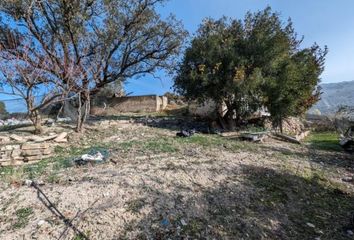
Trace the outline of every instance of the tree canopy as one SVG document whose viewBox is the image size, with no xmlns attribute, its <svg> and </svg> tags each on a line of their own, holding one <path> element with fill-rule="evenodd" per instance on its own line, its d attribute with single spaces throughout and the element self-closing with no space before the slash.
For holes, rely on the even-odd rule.
<svg viewBox="0 0 354 240">
<path fill-rule="evenodd" d="M 275 124 L 279 123 L 279 118 L 295 115 L 302 113 L 312 105 L 319 97 L 318 85 L 323 68 L 325 56 L 327 52 L 327 48 L 323 50 L 315 44 L 309 48 L 300 48 L 302 40 L 298 38 L 290 19 L 286 23 L 282 22 L 279 13 L 274 13 L 269 7 L 264 10 L 254 13 L 247 13 L 244 20 L 236 20 L 225 18 L 215 20 L 208 18 L 204 20 L 188 48 L 180 65 L 175 81 L 175 90 L 190 99 L 202 101 L 212 99 L 218 104 L 224 103 L 228 110 L 222 119 L 233 125 L 233 123 L 239 124 L 252 113 L 262 107 L 267 107 Z"/>
</svg>

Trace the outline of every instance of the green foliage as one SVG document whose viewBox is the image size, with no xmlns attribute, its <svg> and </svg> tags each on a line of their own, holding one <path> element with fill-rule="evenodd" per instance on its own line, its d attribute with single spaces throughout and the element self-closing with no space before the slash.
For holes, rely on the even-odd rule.
<svg viewBox="0 0 354 240">
<path fill-rule="evenodd" d="M 175 90 L 189 99 L 204 101 L 212 98 L 217 104 L 225 103 L 228 109 L 225 117 L 229 120 L 236 116 L 236 123 L 240 123 L 251 114 L 263 106 L 268 108 L 275 122 L 280 118 L 301 113 L 310 107 L 318 98 L 317 86 L 323 67 L 324 60 L 327 50 L 321 50 L 316 44 L 310 48 L 300 49 L 301 40 L 298 40 L 290 19 L 285 25 L 281 20 L 279 13 L 273 13 L 269 7 L 264 10 L 254 13 L 247 13 L 243 21 L 224 18 L 218 20 L 206 19 L 200 27 L 196 35 L 187 49 L 175 80 Z"/>
<path fill-rule="evenodd" d="M 29 216 L 33 214 L 33 209 L 29 207 L 27 208 L 22 208 L 17 210 L 16 213 L 17 220 L 15 224 L 12 226 L 16 229 L 25 227 L 28 223 L 29 219 L 28 220 Z"/>
</svg>

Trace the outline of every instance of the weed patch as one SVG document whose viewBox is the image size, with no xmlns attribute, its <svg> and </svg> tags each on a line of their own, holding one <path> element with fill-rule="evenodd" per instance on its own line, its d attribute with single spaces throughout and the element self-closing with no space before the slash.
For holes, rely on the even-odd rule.
<svg viewBox="0 0 354 240">
<path fill-rule="evenodd" d="M 17 220 L 15 224 L 12 226 L 16 229 L 23 228 L 28 224 L 29 219 L 28 219 L 33 213 L 33 209 L 29 207 L 27 208 L 22 208 L 17 210 L 16 213 Z"/>
<path fill-rule="evenodd" d="M 139 213 L 140 211 L 145 205 L 146 204 L 144 199 L 137 199 L 130 201 L 127 203 L 126 204 L 127 211 L 129 211 L 133 213 Z"/>
<path fill-rule="evenodd" d="M 315 132 L 310 135 L 306 140 L 306 142 L 310 143 L 311 147 L 312 147 L 319 150 L 334 151 L 339 152 L 343 150 L 339 144 L 339 135 L 335 132 Z"/>
</svg>

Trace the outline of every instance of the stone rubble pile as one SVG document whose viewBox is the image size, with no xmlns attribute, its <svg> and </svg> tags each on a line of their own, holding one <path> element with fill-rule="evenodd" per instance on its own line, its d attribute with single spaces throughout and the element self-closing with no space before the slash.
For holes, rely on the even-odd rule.
<svg viewBox="0 0 354 240">
<path fill-rule="evenodd" d="M 5 145 L 0 147 L 0 166 L 9 166 L 9 165 L 13 166 L 20 165 L 28 163 L 34 163 L 48 157 L 52 156 L 53 151 L 51 146 L 47 143 L 26 143 L 22 144 Z"/>
<path fill-rule="evenodd" d="M 0 136 L 0 144 L 22 143 L 31 142 L 38 143 L 50 141 L 53 141 L 57 143 L 62 143 L 67 142 L 68 133 L 66 132 L 62 132 L 58 134 L 54 133 L 51 133 L 47 136 L 39 136 L 35 135 L 27 136 L 21 136 L 14 134 L 12 134 L 8 136 Z"/>
<path fill-rule="evenodd" d="M 51 133 L 47 136 L 38 136 L 34 135 L 26 136 L 21 136 L 14 134 L 7 136 L 0 136 L 0 166 L 13 166 L 25 164 L 30 163 L 34 163 L 41 160 L 52 156 L 53 145 L 54 146 L 58 144 L 67 142 L 68 132 L 62 132 L 58 134 Z"/>
</svg>

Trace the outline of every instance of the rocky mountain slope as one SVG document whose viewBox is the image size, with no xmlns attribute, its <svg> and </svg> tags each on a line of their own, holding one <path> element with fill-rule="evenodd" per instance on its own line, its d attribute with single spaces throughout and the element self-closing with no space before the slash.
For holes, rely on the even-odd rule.
<svg viewBox="0 0 354 240">
<path fill-rule="evenodd" d="M 321 99 L 310 111 L 310 113 L 318 113 L 318 109 L 323 115 L 332 114 L 336 112 L 340 106 L 354 106 L 354 81 L 346 81 L 348 82 L 331 83 L 321 84 L 323 94 L 321 95 Z"/>
</svg>

